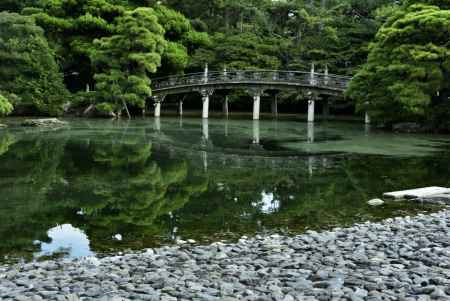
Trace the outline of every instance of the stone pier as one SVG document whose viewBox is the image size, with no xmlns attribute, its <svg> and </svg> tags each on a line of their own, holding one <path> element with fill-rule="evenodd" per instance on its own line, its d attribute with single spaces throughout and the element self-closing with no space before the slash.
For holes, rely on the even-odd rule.
<svg viewBox="0 0 450 301">
<path fill-rule="evenodd" d="M 199 91 L 202 97 L 203 108 L 202 109 L 202 118 L 205 119 L 209 118 L 209 108 L 210 96 L 212 96 L 214 92 L 214 90 L 212 89 L 203 89 Z"/>
<path fill-rule="evenodd" d="M 370 124 L 371 123 L 371 119 L 369 114 L 366 110 L 365 115 L 365 124 Z"/>
<path fill-rule="evenodd" d="M 260 109 L 261 103 L 260 105 L 261 99 L 262 94 L 263 96 L 264 90 L 262 89 L 250 89 L 247 91 L 253 98 L 253 120 L 259 120 L 260 118 Z"/>
<path fill-rule="evenodd" d="M 155 100 L 154 107 L 154 117 L 159 118 L 161 115 L 161 106 L 163 101 L 165 100 L 166 96 L 167 95 L 162 94 L 160 95 L 154 96 L 154 102 Z"/>
<path fill-rule="evenodd" d="M 180 117 L 183 116 L 183 100 L 180 100 L 179 103 L 178 112 Z"/>
</svg>

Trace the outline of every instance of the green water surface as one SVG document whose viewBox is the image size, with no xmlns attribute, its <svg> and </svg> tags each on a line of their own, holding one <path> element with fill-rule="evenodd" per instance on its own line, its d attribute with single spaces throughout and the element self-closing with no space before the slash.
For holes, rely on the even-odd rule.
<svg viewBox="0 0 450 301">
<path fill-rule="evenodd" d="M 36 258 L 58 254 L 73 257 L 110 253 L 120 250 L 137 249 L 174 243 L 177 239 L 193 239 L 199 242 L 230 240 L 244 234 L 279 231 L 290 233 L 347 225 L 357 222 L 415 213 L 434 209 L 411 203 L 391 202 L 376 208 L 367 205 L 368 200 L 381 196 L 383 192 L 427 186 L 450 186 L 450 150 L 449 137 L 404 135 L 379 132 L 358 123 L 318 123 L 313 126 L 301 121 L 266 120 L 262 121 L 185 118 L 150 119 L 126 121 L 72 119 L 67 127 L 58 129 L 31 129 L 18 126 L 19 120 L 6 120 L 10 128 L 0 131 L 0 255 L 2 260 L 13 258 Z"/>
</svg>

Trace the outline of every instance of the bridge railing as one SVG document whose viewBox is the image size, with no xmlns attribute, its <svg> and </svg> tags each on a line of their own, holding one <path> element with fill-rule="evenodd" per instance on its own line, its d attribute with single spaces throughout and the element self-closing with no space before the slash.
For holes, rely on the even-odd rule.
<svg viewBox="0 0 450 301">
<path fill-rule="evenodd" d="M 258 71 L 236 70 L 238 71 L 221 71 L 209 72 L 206 77 L 204 73 L 197 73 L 159 78 L 152 79 L 152 88 L 155 90 L 160 90 L 187 86 L 241 83 L 293 84 L 305 86 L 321 87 L 330 89 L 341 90 L 345 90 L 351 77 L 333 75 L 321 73 L 315 73 L 296 71 L 256 70 Z"/>
</svg>

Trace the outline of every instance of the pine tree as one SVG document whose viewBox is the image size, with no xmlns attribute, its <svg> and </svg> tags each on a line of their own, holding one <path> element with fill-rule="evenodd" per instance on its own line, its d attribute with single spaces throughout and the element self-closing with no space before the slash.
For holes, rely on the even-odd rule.
<svg viewBox="0 0 450 301">
<path fill-rule="evenodd" d="M 106 37 L 93 41 L 97 48 L 91 58 L 96 65 L 98 72 L 95 76 L 97 90 L 103 102 L 97 106 L 101 109 L 107 111 L 114 112 L 119 116 L 123 109 L 127 109 L 127 103 L 143 109 L 146 100 L 151 94 L 149 74 L 156 72 L 161 63 L 161 57 L 167 47 L 167 43 L 164 38 L 164 30 L 159 24 L 154 10 L 150 8 L 138 8 L 132 11 L 127 11 L 123 17 L 118 18 L 114 33 L 111 37 Z"/>
<path fill-rule="evenodd" d="M 67 92 L 63 84 L 63 77 L 59 70 L 55 60 L 54 53 L 50 48 L 44 36 L 42 28 L 36 25 L 32 17 L 23 16 L 13 13 L 1 12 L 0 17 L 0 89 L 9 100 L 14 101 L 13 104 L 16 108 L 24 109 L 33 113 L 41 113 L 53 115 L 57 115 L 62 113 L 62 105 L 66 100 Z"/>
<path fill-rule="evenodd" d="M 450 88 L 450 11 L 448 7 L 448 1 L 430 1 L 436 3 L 441 2 L 443 7 L 421 4 L 406 5 L 396 10 L 388 19 L 377 34 L 375 41 L 371 46 L 368 62 L 352 81 L 347 94 L 355 99 L 360 109 L 367 108 L 376 119 L 389 123 L 400 120 L 412 120 L 423 119 L 428 111 L 434 109 L 438 106 L 449 106 L 448 99 Z"/>
</svg>

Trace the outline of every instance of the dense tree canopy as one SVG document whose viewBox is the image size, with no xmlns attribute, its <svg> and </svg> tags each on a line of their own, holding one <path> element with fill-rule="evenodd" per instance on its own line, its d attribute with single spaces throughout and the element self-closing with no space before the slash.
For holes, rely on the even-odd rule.
<svg viewBox="0 0 450 301">
<path fill-rule="evenodd" d="M 356 75 L 347 94 L 346 102 L 355 104 L 360 111 L 368 109 L 376 120 L 388 124 L 405 120 L 433 122 L 433 127 L 449 128 L 448 80 L 449 1 L 443 0 L 286 0 L 282 1 L 260 0 L 243 1 L 231 0 L 61 0 L 4 0 L 0 5 L 2 28 L 0 32 L 0 61 L 1 67 L 0 91 L 14 107 L 17 114 L 30 109 L 35 113 L 60 114 L 64 104 L 84 107 L 96 105 L 101 110 L 120 114 L 126 105 L 133 109 L 143 108 L 151 95 L 151 78 L 187 72 L 200 72 L 207 62 L 211 69 L 263 69 L 308 70 L 313 62 L 320 73 L 327 67 L 331 73 L 352 76 Z M 299 97 L 287 93 L 279 95 L 281 101 L 288 100 L 285 107 L 290 110 Z M 237 93 L 236 100 L 241 102 L 242 96 Z M 66 96 L 66 88 L 72 93 L 71 97 Z M 18 24 L 25 29 L 18 31 Z"/>
<path fill-rule="evenodd" d="M 54 54 L 50 48 L 43 34 L 43 30 L 35 24 L 33 18 L 19 15 L 15 13 L 0 12 L 0 89 L 5 97 L 14 104 L 17 109 L 27 110 L 31 109 L 40 113 L 53 114 L 60 114 L 67 94 L 64 86 L 62 82 L 62 76 L 55 61 Z M 8 111 L 3 99 L 3 108 Z"/>
<path fill-rule="evenodd" d="M 368 62 L 353 80 L 348 94 L 356 99 L 360 107 L 368 107 L 375 117 L 387 122 L 391 122 L 402 119 L 423 118 L 430 109 L 434 110 L 440 106 L 449 107 L 448 99 L 450 90 L 450 10 L 444 9 L 449 5 L 442 1 L 442 5 L 413 4 L 395 10 L 379 31 L 374 42 L 371 46 Z M 428 1 L 437 4 L 439 1 Z"/>
<path fill-rule="evenodd" d="M 134 10 L 126 12 L 124 16 L 118 18 L 114 35 L 93 41 L 97 48 L 93 53 L 93 60 L 99 71 L 95 76 L 97 90 L 103 101 L 99 105 L 103 110 L 116 112 L 119 116 L 123 108 L 127 109 L 127 102 L 144 109 L 145 99 L 151 95 L 149 74 L 155 73 L 161 62 L 161 57 L 166 47 L 166 42 L 164 38 L 164 30 L 159 24 L 156 16 L 151 8 L 138 8 Z"/>
</svg>

